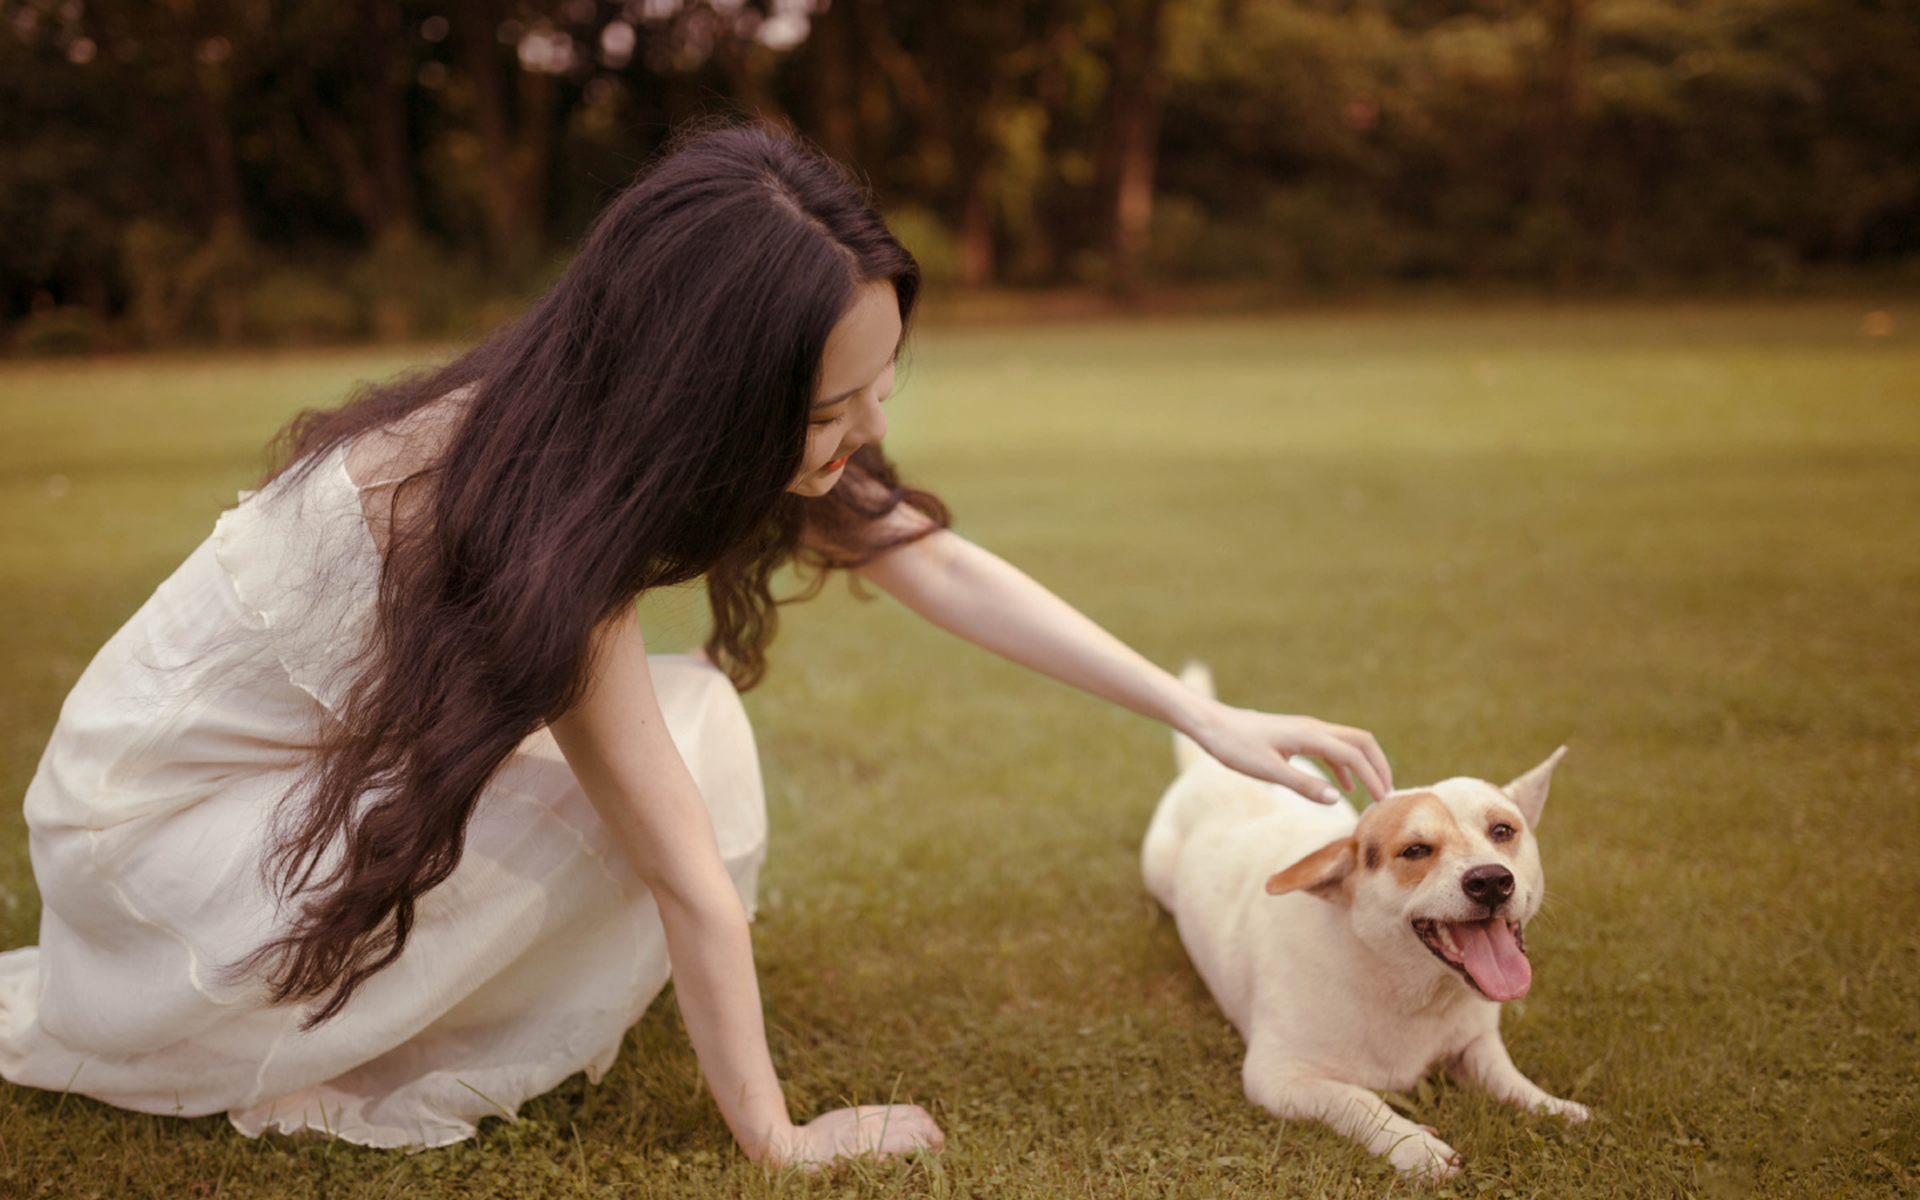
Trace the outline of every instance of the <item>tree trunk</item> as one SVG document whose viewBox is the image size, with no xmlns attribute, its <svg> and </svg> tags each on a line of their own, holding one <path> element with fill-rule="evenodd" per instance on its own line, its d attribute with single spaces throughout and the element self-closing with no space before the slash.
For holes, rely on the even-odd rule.
<svg viewBox="0 0 1920 1200">
<path fill-rule="evenodd" d="M 340 174 L 348 206 L 366 229 L 370 238 L 376 238 L 389 221 L 384 189 L 365 161 L 347 123 L 310 95 L 301 110 L 316 139 L 326 152 Z"/>
<path fill-rule="evenodd" d="M 1042 57 L 1035 79 L 1035 96 L 1048 117 L 1043 149 L 1050 170 L 1039 216 L 1046 240 L 1046 273 L 1054 281 L 1071 279 L 1073 254 L 1085 248 L 1088 219 L 1086 179 L 1072 179 L 1061 165 L 1076 146 L 1077 135 L 1071 110 L 1067 58 L 1080 42 L 1074 21 L 1060 17 L 1046 35 Z"/>
<path fill-rule="evenodd" d="M 1535 179 L 1535 199 L 1552 205 L 1563 201 L 1570 181 L 1567 177 L 1578 150 L 1585 109 L 1585 74 L 1582 41 L 1588 0 L 1549 0 L 1547 13 L 1549 34 L 1545 101 L 1541 109 L 1540 144 Z"/>
<path fill-rule="evenodd" d="M 474 89 L 475 124 L 481 145 L 484 199 L 489 249 L 495 264 L 511 272 L 522 271 L 538 255 L 544 218 L 544 188 L 555 97 L 551 79 L 517 68 L 519 113 L 515 121 L 496 32 L 504 18 L 495 0 L 464 0 L 458 10 L 466 69 Z"/>
<path fill-rule="evenodd" d="M 920 121 L 922 128 L 932 136 L 944 138 L 946 125 L 945 116 L 915 58 L 902 47 L 891 31 L 888 14 L 880 0 L 859 0 L 857 21 L 864 50 L 885 74 L 902 106 Z"/>
<path fill-rule="evenodd" d="M 994 282 L 996 271 L 994 229 L 994 201 L 998 173 L 992 154 L 984 152 L 971 156 L 973 160 L 962 176 L 966 183 L 958 232 L 956 282 L 963 287 L 986 287 Z"/>
<path fill-rule="evenodd" d="M 750 38 L 744 38 L 728 26 L 717 33 L 714 49 L 714 59 L 727 79 L 734 100 L 757 117 L 783 123 L 787 120 L 785 111 L 773 91 L 770 78 L 774 67 L 772 51 Z"/>
<path fill-rule="evenodd" d="M 244 336 L 245 295 L 253 258 L 248 232 L 234 140 L 222 103 L 225 86 L 220 64 L 200 62 L 200 37 L 189 13 L 174 12 L 177 51 L 181 57 L 187 101 L 201 145 L 206 189 L 202 200 L 206 226 L 203 241 L 180 270 L 176 287 L 184 306 L 204 297 L 221 345 L 237 344 Z"/>
<path fill-rule="evenodd" d="M 1129 298 L 1138 296 L 1150 230 L 1160 117 L 1166 83 L 1161 57 L 1164 0 L 1123 0 L 1116 13 L 1111 75 L 1106 105 L 1107 127 L 1103 132 L 1104 160 L 1099 176 L 1107 192 L 1109 286 L 1116 294 Z"/>
<path fill-rule="evenodd" d="M 375 236 L 415 233 L 419 226 L 419 206 L 412 168 L 413 154 L 408 130 L 405 74 L 408 62 L 404 47 L 404 20 L 398 0 L 367 0 L 370 42 L 366 68 L 368 122 L 374 168 L 384 200 L 385 219 Z"/>
<path fill-rule="evenodd" d="M 811 134 L 829 155 L 845 163 L 860 163 L 862 156 L 859 114 L 856 107 L 856 59 L 852 8 L 854 0 L 835 0 L 813 18 L 810 34 L 803 50 L 811 103 L 809 114 Z"/>
<path fill-rule="evenodd" d="M 519 71 L 519 122 L 512 158 L 514 234 L 523 265 L 532 261 L 544 243 L 548 176 L 559 97 L 553 76 L 523 69 Z"/>
<path fill-rule="evenodd" d="M 1533 204 L 1569 223 L 1560 228 L 1571 229 L 1568 209 L 1581 154 L 1586 109 L 1583 34 L 1588 0 L 1547 0 L 1549 42 L 1540 138 L 1532 191 Z M 1567 284 L 1578 270 L 1576 253 L 1553 253 L 1549 281 L 1557 286 Z"/>
<path fill-rule="evenodd" d="M 232 130 L 214 92 L 219 86 L 218 78 L 209 78 L 219 66 L 202 66 L 198 58 L 199 37 L 191 22 L 178 19 L 175 28 L 187 99 L 200 143 L 205 185 L 202 201 L 206 228 L 210 231 L 222 227 L 244 227 L 244 206 Z"/>
</svg>

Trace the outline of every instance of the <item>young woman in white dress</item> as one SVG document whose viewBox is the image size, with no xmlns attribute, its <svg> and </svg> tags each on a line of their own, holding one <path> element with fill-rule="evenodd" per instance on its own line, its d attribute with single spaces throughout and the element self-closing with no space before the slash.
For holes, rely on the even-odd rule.
<svg viewBox="0 0 1920 1200">
<path fill-rule="evenodd" d="M 282 472 L 236 508 L 94 659 L 68 698 L 25 802 L 43 908 L 40 944 L 0 955 L 0 1077 L 160 1114 L 226 1113 L 242 1132 L 316 1130 L 374 1145 L 444 1145 L 583 1069 L 597 1079 L 671 970 L 688 1034 L 718 1107 L 747 1156 L 783 1164 L 939 1146 L 942 1134 L 921 1108 L 877 1105 L 792 1122 L 769 1058 L 747 924 L 766 832 L 755 749 L 736 691 L 757 682 L 776 620 L 769 578 L 782 565 L 854 571 L 933 623 L 1014 661 L 1180 729 L 1237 769 L 1317 794 L 1327 785 L 1286 761 L 1305 752 L 1378 795 L 1392 786 L 1386 761 L 1369 733 L 1307 718 L 1234 709 L 1192 693 L 1014 568 L 950 532 L 936 498 L 901 486 L 880 450 L 896 355 L 919 288 L 916 265 L 841 171 L 776 133 L 736 128 L 691 139 L 614 201 L 561 281 L 518 323 L 444 367 L 294 422 Z M 643 591 L 705 577 L 716 625 L 702 657 L 648 658 L 633 610 Z"/>
</svg>

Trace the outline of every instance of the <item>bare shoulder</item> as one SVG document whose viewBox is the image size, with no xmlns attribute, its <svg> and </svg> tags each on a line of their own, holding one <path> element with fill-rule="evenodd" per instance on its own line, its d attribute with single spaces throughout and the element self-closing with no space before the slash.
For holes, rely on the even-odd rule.
<svg viewBox="0 0 1920 1200">
<path fill-rule="evenodd" d="M 362 511 L 377 548 L 384 554 L 392 540 L 394 525 L 421 513 L 430 489 L 401 487 L 437 466 L 471 401 L 473 389 L 466 386 L 430 402 L 390 424 L 369 430 L 355 438 L 346 455 L 346 473 L 360 494 Z"/>
<path fill-rule="evenodd" d="M 471 386 L 460 388 L 426 404 L 392 423 L 364 432 L 354 439 L 347 456 L 347 473 L 356 486 L 363 489 L 383 487 L 431 468 L 437 463 L 460 420 L 465 416 L 474 391 Z"/>
</svg>

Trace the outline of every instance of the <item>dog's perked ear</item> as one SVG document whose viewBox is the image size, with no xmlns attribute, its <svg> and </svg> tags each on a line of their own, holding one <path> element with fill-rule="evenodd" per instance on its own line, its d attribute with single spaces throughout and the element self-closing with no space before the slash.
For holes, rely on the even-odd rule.
<svg viewBox="0 0 1920 1200">
<path fill-rule="evenodd" d="M 1348 898 L 1342 884 L 1355 867 L 1357 856 L 1357 840 L 1349 837 L 1333 842 L 1310 854 L 1268 879 L 1265 888 L 1268 894 L 1277 895 L 1303 889 L 1329 902 L 1344 903 Z"/>
<path fill-rule="evenodd" d="M 1530 828 L 1538 826 L 1554 769 L 1567 752 L 1567 747 L 1563 745 L 1544 761 L 1512 781 L 1502 790 L 1520 809 Z"/>
</svg>

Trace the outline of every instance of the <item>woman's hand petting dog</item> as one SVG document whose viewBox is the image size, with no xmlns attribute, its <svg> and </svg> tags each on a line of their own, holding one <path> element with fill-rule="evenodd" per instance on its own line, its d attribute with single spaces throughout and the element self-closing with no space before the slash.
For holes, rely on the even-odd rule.
<svg viewBox="0 0 1920 1200">
<path fill-rule="evenodd" d="M 1393 790 L 1391 768 L 1373 735 L 1364 730 L 1330 723 L 1311 717 L 1272 714 L 1215 703 L 1188 734 L 1216 759 L 1239 772 L 1279 784 L 1321 803 L 1333 804 L 1342 798 L 1322 777 L 1289 763 L 1291 757 L 1301 754 L 1324 762 L 1343 789 L 1352 790 L 1357 779 L 1377 801 Z"/>
</svg>

